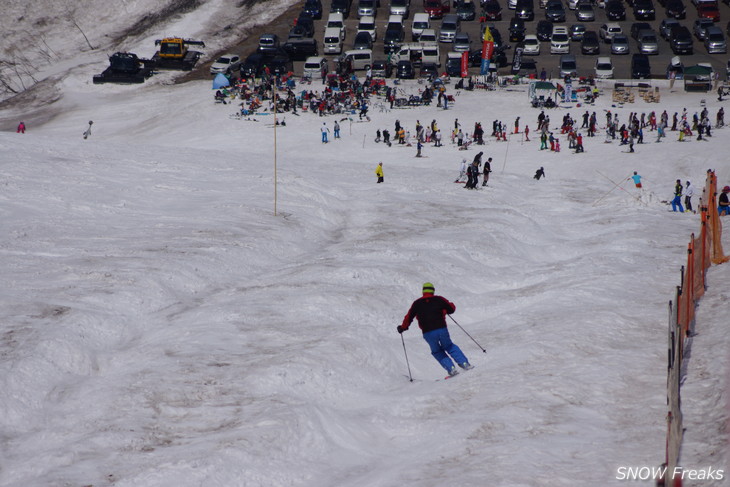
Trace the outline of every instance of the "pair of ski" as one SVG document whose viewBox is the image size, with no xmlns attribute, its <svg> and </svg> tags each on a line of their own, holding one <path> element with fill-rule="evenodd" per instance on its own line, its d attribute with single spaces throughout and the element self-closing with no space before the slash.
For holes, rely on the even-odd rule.
<svg viewBox="0 0 730 487">
<path fill-rule="evenodd" d="M 435 379 L 436 382 L 443 380 L 447 380 L 455 377 L 459 375 L 464 372 L 461 372 L 454 375 L 448 375 L 442 379 Z M 407 378 L 412 382 L 416 381 L 420 381 L 421 380 L 411 378 L 407 375 L 403 375 Z M 470 370 L 474 368 L 473 364 L 472 367 L 469 369 L 466 370 Z M 465 369 L 464 373 L 466 371 Z"/>
</svg>

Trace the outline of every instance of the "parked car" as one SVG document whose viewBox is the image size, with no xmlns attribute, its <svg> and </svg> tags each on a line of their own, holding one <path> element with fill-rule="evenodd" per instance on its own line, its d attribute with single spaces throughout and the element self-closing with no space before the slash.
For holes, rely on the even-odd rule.
<svg viewBox="0 0 730 487">
<path fill-rule="evenodd" d="M 592 5 L 587 2 L 581 1 L 578 5 L 576 11 L 576 19 L 581 22 L 590 22 L 595 21 L 595 13 Z"/>
<path fill-rule="evenodd" d="M 686 8 L 682 0 L 667 0 L 665 7 L 665 13 L 668 18 L 682 19 L 686 19 Z"/>
<path fill-rule="evenodd" d="M 412 33 L 412 40 L 417 41 L 421 35 L 424 30 L 431 28 L 431 24 L 429 16 L 427 13 L 415 13 L 413 18 L 411 31 Z"/>
<path fill-rule="evenodd" d="M 459 20 L 457 14 L 449 14 L 445 15 L 442 21 L 439 36 L 439 42 L 452 42 L 456 34 L 459 30 Z"/>
<path fill-rule="evenodd" d="M 261 52 L 254 52 L 247 57 L 244 62 L 240 64 L 240 76 L 243 78 L 254 77 L 258 77 L 261 73 L 263 68 L 264 56 Z"/>
<path fill-rule="evenodd" d="M 632 58 L 631 67 L 631 75 L 632 79 L 648 79 L 651 75 L 651 70 L 648 56 L 644 54 L 633 54 Z"/>
<path fill-rule="evenodd" d="M 288 73 L 293 71 L 293 64 L 290 58 L 285 54 L 278 54 L 266 62 L 266 65 L 269 69 L 271 74 L 276 75 L 282 76 Z"/>
<path fill-rule="evenodd" d="M 553 28 L 553 24 L 546 20 L 542 20 L 538 22 L 536 29 L 536 35 L 540 41 L 549 41 L 552 35 Z"/>
<path fill-rule="evenodd" d="M 569 53 L 570 49 L 570 39 L 568 33 L 567 27 L 563 26 L 555 26 L 551 37 L 550 46 L 550 54 L 565 54 Z"/>
<path fill-rule="evenodd" d="M 410 0 L 391 0 L 390 7 L 390 15 L 402 15 L 404 19 L 408 18 L 410 11 Z"/>
<path fill-rule="evenodd" d="M 306 0 L 303 8 L 303 12 L 304 12 L 313 18 L 318 20 L 322 18 L 323 7 L 322 6 L 321 0 Z"/>
<path fill-rule="evenodd" d="M 337 29 L 339 32 L 339 36 L 343 43 L 346 38 L 346 26 L 343 13 L 336 12 L 334 13 L 330 13 L 327 22 L 325 26 L 325 31 L 328 29 Z"/>
<path fill-rule="evenodd" d="M 301 38 L 297 39 L 289 39 L 282 47 L 282 48 L 292 60 L 301 61 L 305 60 L 309 57 L 319 55 L 319 50 L 317 40 L 312 38 Z"/>
<path fill-rule="evenodd" d="M 377 29 L 374 17 L 370 16 L 361 17 L 357 27 L 357 33 L 366 32 L 370 35 L 373 42 L 377 41 Z"/>
<path fill-rule="evenodd" d="M 671 39 L 671 34 L 672 28 L 676 25 L 681 25 L 676 19 L 672 18 L 664 19 L 660 22 L 659 32 L 661 37 L 668 41 Z"/>
<path fill-rule="evenodd" d="M 704 40 L 707 27 L 708 28 L 714 26 L 714 22 L 710 19 L 704 18 L 699 18 L 694 21 L 693 28 L 695 36 L 699 39 Z"/>
<path fill-rule="evenodd" d="M 402 24 L 393 22 L 387 25 L 384 37 L 384 53 L 394 52 L 403 42 L 405 37 L 405 32 Z"/>
<path fill-rule="evenodd" d="M 280 47 L 280 42 L 279 37 L 275 34 L 262 34 L 259 39 L 258 50 L 261 52 L 273 52 L 277 51 Z"/>
<path fill-rule="evenodd" d="M 561 0 L 549 0 L 546 6 L 545 13 L 546 19 L 554 23 L 561 22 L 565 22 L 566 18 L 566 13 L 563 5 Z"/>
<path fill-rule="evenodd" d="M 676 25 L 672 27 L 670 38 L 670 45 L 674 54 L 693 54 L 693 41 L 691 33 L 687 27 L 680 25 Z"/>
<path fill-rule="evenodd" d="M 446 14 L 450 12 L 450 0 L 424 0 L 424 11 L 429 14 L 431 19 L 441 19 Z"/>
<path fill-rule="evenodd" d="M 577 76 L 577 61 L 575 56 L 570 54 L 565 54 L 560 57 L 559 64 L 560 76 L 563 78 L 568 77 L 573 77 Z"/>
<path fill-rule="evenodd" d="M 210 74 L 214 75 L 220 73 L 226 74 L 230 74 L 234 71 L 240 70 L 241 59 L 239 55 L 229 53 L 219 57 L 210 67 Z"/>
<path fill-rule="evenodd" d="M 536 35 L 532 34 L 526 35 L 522 43 L 523 51 L 523 55 L 540 55 L 540 42 Z"/>
<path fill-rule="evenodd" d="M 636 22 L 631 25 L 630 34 L 633 39 L 638 40 L 639 34 L 643 31 L 648 30 L 652 30 L 651 24 L 644 22 Z"/>
<path fill-rule="evenodd" d="M 717 3 L 704 2 L 697 5 L 697 14 L 699 18 L 706 18 L 711 19 L 715 22 L 720 22 L 720 12 Z"/>
<path fill-rule="evenodd" d="M 629 54 L 630 50 L 629 42 L 629 38 L 624 34 L 615 34 L 612 39 L 611 46 L 611 54 L 624 55 Z"/>
<path fill-rule="evenodd" d="M 598 57 L 595 64 L 595 77 L 599 79 L 612 79 L 614 76 L 614 69 L 610 57 Z"/>
<path fill-rule="evenodd" d="M 510 22 L 509 29 L 510 41 L 519 42 L 523 40 L 526 33 L 526 30 L 524 20 L 517 17 L 514 17 Z"/>
<path fill-rule="evenodd" d="M 534 0 L 518 0 L 515 11 L 515 17 L 525 20 L 530 21 L 534 20 L 535 15 L 534 10 Z"/>
<path fill-rule="evenodd" d="M 650 55 L 659 55 L 659 44 L 657 36 L 655 32 L 650 30 L 645 30 L 640 33 L 637 41 L 640 53 Z"/>
<path fill-rule="evenodd" d="M 635 0 L 633 6 L 633 10 L 634 16 L 636 20 L 655 20 L 656 12 L 652 0 Z"/>
<path fill-rule="evenodd" d="M 583 35 L 581 42 L 581 53 L 585 55 L 596 55 L 600 54 L 600 46 L 598 36 L 595 31 L 586 31 Z"/>
<path fill-rule="evenodd" d="M 328 62 L 324 57 L 317 56 L 313 56 L 306 59 L 303 66 L 303 76 L 311 79 L 320 78 L 322 77 L 322 72 L 326 73 L 329 71 Z"/>
<path fill-rule="evenodd" d="M 341 13 L 345 19 L 349 16 L 351 5 L 351 0 L 332 0 L 330 6 L 330 13 Z"/>
<path fill-rule="evenodd" d="M 471 42 L 470 37 L 468 32 L 458 32 L 454 38 L 453 47 L 452 45 L 452 50 L 456 52 L 468 52 L 471 47 Z"/>
<path fill-rule="evenodd" d="M 436 42 L 438 41 L 438 37 L 434 29 L 424 29 L 421 33 L 420 37 L 419 38 L 419 42 Z"/>
<path fill-rule="evenodd" d="M 491 0 L 483 4 L 482 11 L 482 16 L 487 20 L 502 20 L 502 8 L 498 1 L 494 0 Z"/>
<path fill-rule="evenodd" d="M 465 21 L 470 21 L 476 19 L 476 8 L 472 0 L 461 0 L 456 9 L 456 13 L 460 20 Z"/>
<path fill-rule="evenodd" d="M 369 33 L 364 31 L 361 31 L 356 34 L 353 45 L 353 49 L 372 49 L 373 45 L 373 41 Z"/>
<path fill-rule="evenodd" d="M 599 35 L 602 40 L 606 43 L 611 43 L 613 38 L 617 34 L 622 34 L 623 32 L 621 26 L 617 23 L 608 23 L 602 25 L 599 30 Z"/>
<path fill-rule="evenodd" d="M 571 25 L 569 34 L 572 41 L 578 41 L 582 40 L 583 36 L 587 29 L 583 24 L 575 24 Z"/>
<path fill-rule="evenodd" d="M 301 37 L 307 37 L 312 38 L 314 35 L 314 18 L 310 14 L 305 11 L 302 11 L 297 19 L 296 25 L 292 29 L 293 32 L 295 29 L 301 33 Z"/>
<path fill-rule="evenodd" d="M 373 60 L 371 67 L 372 76 L 376 78 L 389 78 L 392 73 L 392 66 L 384 60 Z"/>
<path fill-rule="evenodd" d="M 377 0 L 359 0 L 357 14 L 359 18 L 366 17 L 375 17 L 377 13 Z"/>
<path fill-rule="evenodd" d="M 461 53 L 452 52 L 447 52 L 447 56 L 445 68 L 447 74 L 452 77 L 461 77 L 461 73 L 462 57 Z"/>
<path fill-rule="evenodd" d="M 715 26 L 712 26 L 706 30 L 704 42 L 706 49 L 709 54 L 723 54 L 727 52 L 727 46 L 724 34 L 720 28 Z"/>
<path fill-rule="evenodd" d="M 605 8 L 607 19 L 610 21 L 618 21 L 626 19 L 626 12 L 625 8 L 620 0 L 609 0 L 606 4 Z"/>
<path fill-rule="evenodd" d="M 420 69 L 419 77 L 426 79 L 435 79 L 439 77 L 439 71 L 438 66 L 434 63 L 424 63 Z"/>
</svg>

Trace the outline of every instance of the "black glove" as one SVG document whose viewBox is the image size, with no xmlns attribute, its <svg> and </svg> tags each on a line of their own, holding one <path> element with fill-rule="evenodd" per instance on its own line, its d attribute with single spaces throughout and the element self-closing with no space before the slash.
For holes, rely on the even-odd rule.
<svg viewBox="0 0 730 487">
<path fill-rule="evenodd" d="M 397 330 L 399 334 L 402 334 L 405 330 L 400 324 L 398 327 L 397 325 Z"/>
</svg>

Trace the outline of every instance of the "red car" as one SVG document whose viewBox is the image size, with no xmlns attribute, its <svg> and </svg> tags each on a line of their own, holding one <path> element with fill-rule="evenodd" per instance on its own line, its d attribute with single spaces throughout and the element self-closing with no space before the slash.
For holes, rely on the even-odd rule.
<svg viewBox="0 0 730 487">
<path fill-rule="evenodd" d="M 443 15 L 450 12 L 449 0 L 424 0 L 424 9 L 426 13 L 428 13 L 431 19 L 441 19 Z"/>
<path fill-rule="evenodd" d="M 699 18 L 708 18 L 713 20 L 713 22 L 720 22 L 720 12 L 717 3 L 710 3 L 702 2 L 697 5 L 697 13 Z"/>
</svg>

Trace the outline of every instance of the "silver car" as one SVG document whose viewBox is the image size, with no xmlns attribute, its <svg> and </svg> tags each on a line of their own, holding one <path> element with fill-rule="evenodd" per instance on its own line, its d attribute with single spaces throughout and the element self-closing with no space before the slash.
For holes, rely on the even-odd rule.
<svg viewBox="0 0 730 487">
<path fill-rule="evenodd" d="M 459 32 L 455 35 L 452 50 L 458 52 L 468 52 L 471 47 L 471 42 L 469 34 L 466 32 Z"/>
<path fill-rule="evenodd" d="M 628 55 L 630 50 L 629 45 L 629 41 L 628 37 L 624 34 L 617 34 L 613 36 L 611 47 L 611 54 L 622 55 Z"/>
<path fill-rule="evenodd" d="M 710 54 L 727 53 L 727 46 L 723 31 L 718 27 L 712 26 L 706 29 L 704 43 L 708 53 Z"/>
<path fill-rule="evenodd" d="M 367 16 L 371 17 L 375 17 L 377 10 L 377 0 L 359 0 L 357 13 L 359 18 Z"/>
<path fill-rule="evenodd" d="M 576 19 L 580 22 L 590 22 L 595 21 L 595 13 L 593 7 L 590 3 L 580 2 L 577 7 L 576 14 Z"/>
<path fill-rule="evenodd" d="M 410 4 L 410 0 L 391 0 L 390 9 L 390 15 L 402 15 L 404 19 L 408 18 L 409 14 Z"/>
<path fill-rule="evenodd" d="M 694 21 L 694 33 L 700 40 L 704 40 L 707 28 L 714 26 L 713 20 L 708 18 L 700 18 Z"/>
<path fill-rule="evenodd" d="M 659 46 L 657 37 L 655 32 L 651 31 L 641 31 L 638 36 L 637 40 L 639 48 L 640 53 L 650 55 L 657 55 L 659 52 Z"/>
</svg>

